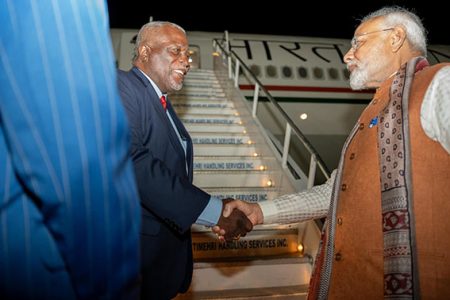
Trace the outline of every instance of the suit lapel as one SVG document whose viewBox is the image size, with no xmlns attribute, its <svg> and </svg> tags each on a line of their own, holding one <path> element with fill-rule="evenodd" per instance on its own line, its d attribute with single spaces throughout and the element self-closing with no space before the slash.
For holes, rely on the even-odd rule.
<svg viewBox="0 0 450 300">
<path fill-rule="evenodd" d="M 134 67 L 133 66 L 132 70 L 134 74 L 138 77 L 145 87 L 149 96 L 147 97 L 156 113 L 160 119 L 161 123 L 165 129 L 168 134 L 169 139 L 176 150 L 184 159 L 184 161 L 187 161 L 188 169 L 188 176 L 190 180 L 192 177 L 192 142 L 190 137 L 188 133 L 182 123 L 177 116 L 170 103 L 170 101 L 167 96 L 167 109 L 182 139 L 183 139 L 187 142 L 186 157 L 184 150 L 172 125 L 163 107 L 157 94 L 152 85 L 149 81 L 142 73 L 138 68 Z"/>
<path fill-rule="evenodd" d="M 176 114 L 171 104 L 169 99 L 167 97 L 167 110 L 171 116 L 180 135 L 183 140 L 186 141 L 186 157 L 185 157 L 188 167 L 188 174 L 190 181 L 192 178 L 193 174 L 192 170 L 193 158 L 193 149 L 192 141 L 189 134 L 181 121 Z M 176 136 L 177 140 L 178 142 L 178 136 Z M 180 142 L 177 143 L 181 146 Z M 183 153 L 184 155 L 184 150 Z"/>
<path fill-rule="evenodd" d="M 153 94 L 150 98 L 151 98 L 152 104 L 157 113 L 160 118 L 164 128 L 165 128 L 169 138 L 173 146 L 177 151 L 184 159 L 186 161 L 185 153 L 173 126 L 172 125 L 156 93 L 150 83 L 150 85 L 146 89 L 150 89 Z M 168 103 L 167 108 L 182 138 L 183 138 L 183 134 L 179 129 L 179 124 L 182 124 L 178 118 L 172 108 L 169 108 L 169 101 L 170 100 L 166 99 L 167 103 Z"/>
</svg>

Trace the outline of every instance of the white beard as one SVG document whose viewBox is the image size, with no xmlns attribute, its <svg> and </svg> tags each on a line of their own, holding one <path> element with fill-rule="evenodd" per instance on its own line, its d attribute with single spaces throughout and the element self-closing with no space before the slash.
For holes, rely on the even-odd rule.
<svg viewBox="0 0 450 300">
<path fill-rule="evenodd" d="M 169 84 L 170 88 L 174 91 L 178 91 L 182 89 L 184 81 L 185 80 L 178 81 L 171 77 L 169 77 Z"/>
<path fill-rule="evenodd" d="M 383 57 L 382 49 L 382 45 L 380 44 L 371 51 L 371 54 L 366 56 L 363 61 L 358 61 L 355 57 L 355 60 L 348 63 L 347 66 L 351 65 L 355 65 L 357 67 L 350 73 L 350 85 L 353 90 L 360 90 L 369 88 L 368 83 L 375 80 L 374 75 L 376 70 L 379 70 L 383 68 L 383 62 L 378 58 Z"/>
<path fill-rule="evenodd" d="M 367 66 L 357 66 L 357 70 L 356 68 L 350 75 L 350 85 L 353 90 L 361 90 L 366 88 L 366 85 L 369 79 L 368 68 Z"/>
<path fill-rule="evenodd" d="M 183 82 L 179 83 L 175 82 L 176 81 L 171 80 L 170 85 L 174 92 L 175 91 L 179 91 L 181 90 L 183 86 Z"/>
</svg>

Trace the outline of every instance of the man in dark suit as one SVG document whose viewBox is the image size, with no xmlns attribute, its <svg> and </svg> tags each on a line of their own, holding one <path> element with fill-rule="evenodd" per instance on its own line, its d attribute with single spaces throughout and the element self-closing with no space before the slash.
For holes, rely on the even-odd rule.
<svg viewBox="0 0 450 300">
<path fill-rule="evenodd" d="M 180 292 L 185 292 L 190 284 L 193 270 L 190 227 L 194 223 L 212 226 L 218 224 L 227 231 L 227 239 L 245 235 L 252 227 L 251 223 L 240 210 L 228 218 L 222 217 L 223 201 L 213 197 L 192 184 L 193 174 L 193 148 L 191 138 L 176 114 L 167 98 L 167 93 L 182 89 L 184 78 L 190 68 L 188 42 L 184 30 L 177 25 L 167 22 L 152 22 L 143 26 L 138 35 L 135 51 L 134 66 L 129 72 L 119 71 L 118 78 L 119 88 L 128 117 L 131 129 L 132 149 L 131 154 L 135 169 L 142 209 L 141 250 L 141 266 L 142 276 L 141 299 L 169 299 L 174 297 Z"/>
</svg>

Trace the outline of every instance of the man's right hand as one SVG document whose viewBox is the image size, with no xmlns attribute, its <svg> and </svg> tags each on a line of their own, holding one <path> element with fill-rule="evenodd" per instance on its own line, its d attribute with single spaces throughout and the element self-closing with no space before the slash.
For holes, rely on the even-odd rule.
<svg viewBox="0 0 450 300">
<path fill-rule="evenodd" d="M 222 212 L 218 222 L 215 228 L 219 227 L 215 232 L 221 235 L 227 241 L 236 240 L 244 236 L 253 229 L 253 224 L 241 210 L 235 209 L 231 211 L 225 215 L 226 205 L 234 199 L 223 199 L 223 205 Z"/>
<path fill-rule="evenodd" d="M 263 212 L 262 211 L 258 203 L 251 203 L 239 200 L 234 200 L 232 201 L 228 201 L 225 206 L 223 210 L 223 216 L 227 217 L 228 216 L 235 210 L 237 209 L 243 212 L 252 223 L 254 225 L 263 224 L 264 220 Z"/>
</svg>

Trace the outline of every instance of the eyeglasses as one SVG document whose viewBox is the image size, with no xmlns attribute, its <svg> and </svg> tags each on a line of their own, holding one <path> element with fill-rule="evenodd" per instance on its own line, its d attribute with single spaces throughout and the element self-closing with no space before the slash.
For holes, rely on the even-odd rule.
<svg viewBox="0 0 450 300">
<path fill-rule="evenodd" d="M 370 34 L 383 32 L 392 30 L 395 28 L 386 28 L 388 29 L 383 29 L 375 31 L 364 33 L 359 35 L 352 38 L 351 43 L 351 50 L 356 51 L 363 45 L 366 40 L 358 40 L 361 36 L 365 36 Z"/>
</svg>

